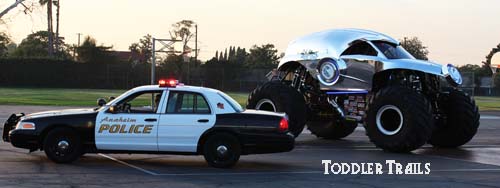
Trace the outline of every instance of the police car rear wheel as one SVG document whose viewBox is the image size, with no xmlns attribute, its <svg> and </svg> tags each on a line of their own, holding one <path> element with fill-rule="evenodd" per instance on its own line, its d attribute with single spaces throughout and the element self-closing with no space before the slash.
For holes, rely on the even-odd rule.
<svg viewBox="0 0 500 188">
<path fill-rule="evenodd" d="M 241 147 L 239 142 L 236 137 L 230 134 L 224 133 L 221 133 L 210 136 L 204 144 L 204 149 L 203 151 L 205 159 L 209 165 L 218 168 L 227 168 L 231 167 L 235 165 L 239 159 L 241 154 Z"/>
<path fill-rule="evenodd" d="M 53 130 L 48 133 L 44 140 L 43 147 L 46 154 L 49 159 L 57 163 L 70 163 L 74 161 L 79 158 L 82 154 L 81 141 L 79 137 L 73 130 L 66 128 L 58 128 Z"/>
</svg>

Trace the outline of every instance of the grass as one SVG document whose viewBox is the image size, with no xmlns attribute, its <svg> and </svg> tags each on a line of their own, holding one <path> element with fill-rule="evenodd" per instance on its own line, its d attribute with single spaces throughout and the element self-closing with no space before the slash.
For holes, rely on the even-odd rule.
<svg viewBox="0 0 500 188">
<path fill-rule="evenodd" d="M 475 97 L 476 103 L 481 111 L 500 111 L 500 97 L 491 97 L 477 96 Z"/>
<path fill-rule="evenodd" d="M 0 88 L 0 105 L 39 105 L 62 106 L 96 106 L 96 102 L 98 98 L 108 98 L 111 96 L 118 96 L 126 90 L 116 90 L 94 89 L 65 89 L 43 88 Z M 228 92 L 227 94 L 239 102 L 242 106 L 246 106 L 247 95 L 246 93 Z"/>
<path fill-rule="evenodd" d="M 107 98 L 111 96 L 117 96 L 126 91 L 124 90 L 115 90 L 93 89 L 65 89 L 43 88 L 0 88 L 0 105 L 40 105 L 63 106 L 96 106 L 96 100 L 102 97 Z M 476 96 L 475 100 L 481 111 L 491 110 L 492 111 L 500 111 L 500 97 L 490 97 Z M 228 94 L 243 106 L 245 106 L 248 95 L 247 93 L 229 92 L 226 94 Z"/>
</svg>

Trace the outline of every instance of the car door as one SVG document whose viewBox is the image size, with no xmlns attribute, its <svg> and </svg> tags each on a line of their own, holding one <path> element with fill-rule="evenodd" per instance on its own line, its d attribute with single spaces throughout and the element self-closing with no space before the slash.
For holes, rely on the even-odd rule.
<svg viewBox="0 0 500 188">
<path fill-rule="evenodd" d="M 96 147 L 101 150 L 116 150 L 139 151 L 158 151 L 157 139 L 159 114 L 158 109 L 159 104 L 155 104 L 151 101 L 159 102 L 164 91 L 158 90 L 153 91 L 143 91 L 134 93 L 125 98 L 114 105 L 112 110 L 109 109 L 100 111 L 96 119 L 95 128 L 95 139 Z M 152 96 L 157 99 L 152 100 Z"/>
<path fill-rule="evenodd" d="M 194 92 L 180 91 L 170 90 L 168 96 L 168 100 L 164 110 L 166 112 L 161 114 L 158 129 L 158 145 L 159 151 L 182 152 L 196 152 L 198 141 L 203 133 L 215 124 L 215 114 L 205 96 L 200 93 Z"/>
</svg>

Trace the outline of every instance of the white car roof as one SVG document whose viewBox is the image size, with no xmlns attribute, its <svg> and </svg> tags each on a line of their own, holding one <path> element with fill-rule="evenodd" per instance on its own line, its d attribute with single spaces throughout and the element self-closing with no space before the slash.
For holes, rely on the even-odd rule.
<svg viewBox="0 0 500 188">
<path fill-rule="evenodd" d="M 158 85 L 146 85 L 137 87 L 132 89 L 132 90 L 137 91 L 159 90 L 172 90 L 189 91 L 203 93 L 209 92 L 212 93 L 222 92 L 220 91 L 215 89 L 202 87 L 196 86 L 183 85 L 181 84 L 182 85 L 178 85 L 175 87 L 161 87 Z"/>
</svg>

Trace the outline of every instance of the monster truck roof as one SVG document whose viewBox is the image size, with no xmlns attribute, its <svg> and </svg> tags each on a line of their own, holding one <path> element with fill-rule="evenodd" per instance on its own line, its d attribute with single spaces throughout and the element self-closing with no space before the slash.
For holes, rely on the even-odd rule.
<svg viewBox="0 0 500 188">
<path fill-rule="evenodd" d="M 311 59 L 318 59 L 326 57 L 337 58 L 341 55 L 341 53 L 349 47 L 351 43 L 357 40 L 367 40 L 371 41 L 376 40 L 381 40 L 397 44 L 399 43 L 397 40 L 384 34 L 368 30 L 356 29 L 333 29 L 314 33 L 300 37 L 294 40 L 289 44 L 284 56 L 281 61 L 280 65 L 287 62 Z"/>
</svg>

